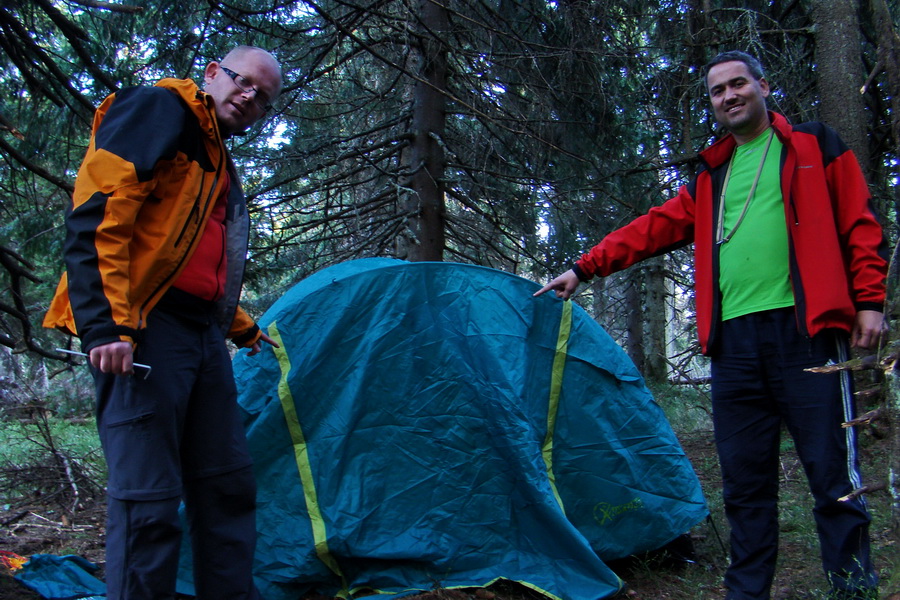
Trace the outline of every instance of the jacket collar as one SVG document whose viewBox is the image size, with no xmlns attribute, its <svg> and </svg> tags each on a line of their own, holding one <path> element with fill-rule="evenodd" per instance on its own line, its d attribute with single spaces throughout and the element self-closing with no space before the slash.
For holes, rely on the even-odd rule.
<svg viewBox="0 0 900 600">
<path fill-rule="evenodd" d="M 733 154 L 736 143 L 732 134 L 728 133 L 700 153 L 700 157 L 707 165 L 711 169 L 715 169 L 728 162 Z M 783 144 L 791 137 L 792 129 L 788 120 L 782 115 L 772 111 L 768 111 L 769 118 L 777 136 Z"/>
<path fill-rule="evenodd" d="M 217 127 L 212 97 L 200 89 L 193 80 L 187 79 L 163 78 L 154 85 L 170 90 L 179 95 L 197 119 L 202 129 L 212 133 Z"/>
</svg>

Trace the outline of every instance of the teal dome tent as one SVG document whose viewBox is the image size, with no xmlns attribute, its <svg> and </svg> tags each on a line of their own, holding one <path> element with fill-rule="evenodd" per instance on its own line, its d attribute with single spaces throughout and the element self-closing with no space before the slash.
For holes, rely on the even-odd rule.
<svg viewBox="0 0 900 600">
<path fill-rule="evenodd" d="M 258 547 L 255 574 L 263 596 L 269 600 L 296 600 L 308 592 L 345 596 L 356 592 L 407 594 L 438 588 L 485 586 L 499 579 L 513 580 L 561 600 L 594 600 L 615 594 L 623 584 L 603 562 L 663 546 L 702 520 L 708 514 L 697 478 L 665 418 L 627 356 L 581 308 L 548 295 L 532 298 L 537 284 L 498 270 L 452 263 L 410 263 L 388 259 L 362 259 L 328 268 L 298 283 L 265 314 L 260 324 L 282 347 L 253 357 L 240 353 L 233 363 L 258 480 Z"/>
</svg>

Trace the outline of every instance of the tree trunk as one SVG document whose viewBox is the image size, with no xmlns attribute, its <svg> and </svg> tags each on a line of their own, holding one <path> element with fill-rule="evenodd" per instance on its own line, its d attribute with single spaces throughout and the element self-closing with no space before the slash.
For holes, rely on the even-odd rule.
<svg viewBox="0 0 900 600">
<path fill-rule="evenodd" d="M 627 273 L 628 282 L 625 289 L 626 333 L 625 345 L 626 352 L 634 363 L 639 372 L 643 373 L 645 365 L 644 336 L 644 322 L 642 306 L 642 282 L 643 276 L 640 268 L 632 268 Z"/>
<path fill-rule="evenodd" d="M 896 370 L 892 370 L 887 377 L 887 386 L 885 404 L 890 431 L 889 462 L 887 475 L 888 488 L 891 498 L 891 513 L 890 524 L 895 538 L 900 536 L 900 476 L 896 476 L 900 471 L 900 373 Z"/>
<path fill-rule="evenodd" d="M 592 301 L 591 306 L 592 310 L 592 314 L 595 320 L 607 329 L 609 328 L 603 324 L 607 322 L 608 301 L 606 288 L 608 279 L 605 277 L 595 277 L 589 283 Z"/>
<path fill-rule="evenodd" d="M 887 94 L 890 99 L 892 119 L 891 128 L 893 142 L 896 149 L 900 148 L 900 37 L 893 26 L 893 20 L 885 0 L 870 0 L 871 17 L 876 26 L 878 65 L 885 71 L 888 85 Z"/>
<path fill-rule="evenodd" d="M 448 11 L 438 3 L 427 0 L 420 0 L 419 7 L 421 23 L 419 43 L 420 61 L 419 77 L 414 86 L 413 129 L 413 139 L 409 155 L 411 172 L 410 189 L 407 207 L 410 216 L 410 229 L 414 237 L 409 244 L 407 259 L 414 261 L 442 261 L 445 242 L 444 221 L 444 195 L 445 191 L 444 176 L 445 161 L 442 143 L 445 127 L 445 91 L 447 80 L 447 47 L 434 36 L 448 30 Z"/>
<path fill-rule="evenodd" d="M 665 260 L 662 256 L 645 261 L 645 317 L 647 336 L 644 376 L 646 380 L 655 383 L 664 383 L 667 379 L 668 373 L 666 333 L 666 309 Z"/>
<path fill-rule="evenodd" d="M 860 51 L 860 25 L 858 13 L 859 0 L 813 0 L 811 14 L 815 26 L 817 77 L 820 102 L 819 118 L 834 128 L 856 155 L 865 173 L 870 174 L 870 166 L 865 105 L 859 90 L 866 78 Z"/>
</svg>

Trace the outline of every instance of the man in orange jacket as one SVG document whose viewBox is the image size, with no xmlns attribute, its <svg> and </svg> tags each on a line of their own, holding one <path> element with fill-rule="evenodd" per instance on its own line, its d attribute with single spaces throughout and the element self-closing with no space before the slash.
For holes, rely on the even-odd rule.
<svg viewBox="0 0 900 600">
<path fill-rule="evenodd" d="M 534 294 L 555 290 L 557 297 L 569 298 L 581 281 L 615 272 L 646 258 L 693 242 L 698 334 L 703 352 L 711 357 L 713 416 L 716 442 L 723 474 L 723 496 L 731 530 L 731 563 L 725 575 L 726 600 L 769 600 L 778 549 L 777 503 L 779 439 L 782 423 L 786 424 L 808 476 L 820 540 L 823 567 L 835 600 L 877 598 L 877 578 L 869 557 L 868 516 L 864 500 L 837 501 L 860 485 L 855 430 L 840 426 L 855 415 L 849 374 L 819 375 L 804 369 L 846 359 L 849 345 L 866 348 L 876 345 L 882 333 L 887 263 L 883 234 L 871 208 L 867 186 L 855 157 L 833 130 L 821 123 L 791 124 L 781 115 L 766 110 L 769 85 L 757 60 L 743 51 L 721 53 L 706 66 L 706 83 L 715 118 L 728 134 L 702 152 L 699 173 L 674 198 L 607 236 L 565 272 Z"/>
<path fill-rule="evenodd" d="M 281 68 L 271 53 L 243 45 L 205 68 L 203 90 L 189 80 L 163 79 L 154 86 L 122 89 L 105 100 L 95 115 L 90 145 L 76 180 L 72 206 L 66 216 L 65 273 L 43 324 L 80 336 L 82 348 L 89 355 L 97 393 L 97 424 L 109 471 L 106 580 L 110 600 L 174 598 L 181 534 L 178 506 L 183 498 L 191 532 L 197 597 L 212 600 L 258 598 L 251 571 L 255 545 L 255 480 L 236 401 L 237 395 L 226 338 L 256 354 L 263 343 L 275 344 L 238 305 L 249 235 L 249 217 L 238 177 L 223 142 L 263 118 L 282 88 Z M 135 372 L 135 363 L 150 365 L 150 374 Z"/>
</svg>

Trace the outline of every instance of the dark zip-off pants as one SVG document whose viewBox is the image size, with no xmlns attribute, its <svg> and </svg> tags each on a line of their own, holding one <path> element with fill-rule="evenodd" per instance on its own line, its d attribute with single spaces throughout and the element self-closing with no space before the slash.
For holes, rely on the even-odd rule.
<svg viewBox="0 0 900 600">
<path fill-rule="evenodd" d="M 209 311 L 181 302 L 163 303 L 152 312 L 133 360 L 153 367 L 149 377 L 108 375 L 94 371 L 98 402 L 97 413 L 98 428 L 109 471 L 106 573 L 109 600 L 158 600 L 174 598 L 181 538 L 179 506 L 183 498 L 192 541 L 196 597 L 211 600 L 254 600 L 259 597 L 252 580 L 252 563 L 255 547 L 255 480 L 236 401 L 236 389 L 230 359 L 221 330 L 214 322 Z"/>
<path fill-rule="evenodd" d="M 877 586 L 877 579 L 870 561 L 868 527 L 870 520 L 862 498 L 840 503 L 838 499 L 860 486 L 855 429 L 840 426 L 855 416 L 850 373 L 825 374 L 807 373 L 804 369 L 846 360 L 848 343 L 844 332 L 825 332 L 810 339 L 799 334 L 793 308 L 759 312 L 723 322 L 721 343 L 712 360 L 712 394 L 715 436 L 722 470 L 725 511 L 730 524 L 731 563 L 725 575 L 728 600 L 769 600 L 778 551 L 778 509 L 779 446 L 782 424 L 786 424 L 806 473 L 815 504 L 813 511 L 819 537 L 822 562 L 831 589 L 848 598 L 863 597 L 864 590 Z"/>
</svg>

